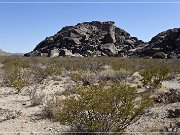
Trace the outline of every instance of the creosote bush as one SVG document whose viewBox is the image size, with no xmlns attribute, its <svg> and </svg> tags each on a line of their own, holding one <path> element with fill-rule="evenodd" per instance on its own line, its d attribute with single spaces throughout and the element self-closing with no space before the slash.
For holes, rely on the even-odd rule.
<svg viewBox="0 0 180 135">
<path fill-rule="evenodd" d="M 121 82 L 117 82 L 111 86 L 106 86 L 105 83 L 100 83 L 99 85 L 81 86 L 77 88 L 71 93 L 64 93 L 65 98 L 59 100 L 52 110 L 51 116 L 55 120 L 60 122 L 60 124 L 71 126 L 72 128 L 71 130 L 75 132 L 120 132 L 124 130 L 129 124 L 136 121 L 145 111 L 151 104 L 152 102 L 149 100 L 148 95 L 144 94 L 143 95 L 137 94 L 136 89 L 125 84 Z"/>
<path fill-rule="evenodd" d="M 166 79 L 168 75 L 169 71 L 170 70 L 166 67 L 168 66 L 163 65 L 159 65 L 157 66 L 151 67 L 146 69 L 141 72 L 140 73 L 143 78 L 143 84 L 146 85 L 151 85 L 155 88 L 157 88 L 161 87 L 162 83 L 162 81 Z"/>
<path fill-rule="evenodd" d="M 15 88 L 20 92 L 21 89 L 26 86 L 29 85 L 29 77 L 30 75 L 28 62 L 27 64 L 25 61 L 21 60 L 17 61 L 17 60 L 9 62 L 5 64 L 4 63 L 3 69 L 5 73 L 5 77 L 8 83 L 8 85 L 9 85 Z"/>
</svg>

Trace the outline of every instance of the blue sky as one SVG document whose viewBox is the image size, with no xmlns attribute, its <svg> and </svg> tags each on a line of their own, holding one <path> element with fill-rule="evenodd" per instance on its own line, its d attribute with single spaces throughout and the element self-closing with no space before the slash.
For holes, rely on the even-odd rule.
<svg viewBox="0 0 180 135">
<path fill-rule="evenodd" d="M 32 51 L 37 44 L 48 36 L 54 35 L 57 32 L 63 27 L 69 25 L 75 25 L 80 22 L 89 21 L 109 21 L 111 20 L 116 22 L 115 25 L 127 31 L 133 36 L 135 36 L 145 41 L 149 41 L 152 37 L 161 32 L 170 28 L 180 27 L 180 3 L 142 3 L 133 3 L 129 4 L 115 3 L 110 4 L 105 3 L 77 4 L 73 3 L 69 4 L 62 4 L 34 3 L 29 4 L 25 3 L 11 3 L 11 4 L 0 3 L 0 49 L 10 52 L 20 52 L 24 53 L 27 52 Z M 24 0 L 23 2 L 35 2 L 40 1 L 49 2 L 50 0 Z M 148 0 L 151 2 L 172 2 L 169 0 Z M 88 0 L 89 2 L 93 1 L 100 2 L 111 2 L 111 0 Z M 13 2 L 18 1 L 16 0 L 0 0 L 0 2 Z M 64 0 L 65 2 L 70 1 L 74 2 L 76 1 L 80 2 L 86 0 Z M 136 0 L 129 0 L 129 2 L 133 2 L 138 1 Z M 113 0 L 115 2 L 119 2 L 123 0 Z M 146 2 L 148 1 L 142 0 L 138 0 L 140 2 Z M 52 1 L 56 2 L 61 0 L 52 0 Z M 22 2 L 23 0 L 18 0 L 20 2 Z M 179 0 L 174 0 L 175 2 Z"/>
</svg>

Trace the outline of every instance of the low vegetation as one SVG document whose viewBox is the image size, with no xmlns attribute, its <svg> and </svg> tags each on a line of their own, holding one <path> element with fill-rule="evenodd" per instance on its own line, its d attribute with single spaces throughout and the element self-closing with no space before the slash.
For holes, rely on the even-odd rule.
<svg viewBox="0 0 180 135">
<path fill-rule="evenodd" d="M 10 61 L 6 63 L 3 65 L 3 69 L 5 73 L 6 84 L 13 87 L 17 89 L 17 90 L 19 93 L 21 89 L 26 86 L 29 85 L 30 82 L 29 81 L 30 72 L 29 71 L 29 65 L 23 60 L 13 60 L 15 61 Z"/>
<path fill-rule="evenodd" d="M 121 82 L 117 82 L 110 86 L 106 86 L 105 83 L 100 83 L 99 85 L 81 86 L 77 88 L 71 93 L 66 93 L 62 95 L 66 97 L 62 100 L 59 100 L 52 110 L 52 107 L 52 103 L 50 107 L 45 107 L 50 109 L 48 109 L 48 116 L 52 117 L 55 120 L 60 122 L 61 124 L 71 126 L 73 132 L 121 132 L 130 124 L 138 119 L 151 104 L 151 102 L 147 95 L 141 95 L 137 94 L 136 89 L 125 84 Z"/>
<path fill-rule="evenodd" d="M 17 111 L 12 111 L 8 109 L 4 109 L 0 108 L 0 122 L 1 122 L 13 119 L 20 117 L 22 114 L 21 110 Z"/>
<path fill-rule="evenodd" d="M 155 88 L 160 88 L 162 84 L 162 81 L 166 79 L 168 75 L 169 71 L 168 67 L 164 65 L 157 65 L 159 66 L 150 67 L 146 69 L 145 69 L 140 73 L 143 78 L 143 84 L 146 85 L 150 85 L 154 87 Z"/>
<path fill-rule="evenodd" d="M 42 114 L 43 118 L 48 118 L 54 121 L 58 121 L 60 124 L 70 126 L 72 131 L 81 132 L 121 132 L 125 131 L 126 127 L 140 118 L 152 104 L 151 97 L 156 103 L 162 103 L 167 104 L 179 102 L 179 92 L 176 90 L 172 90 L 168 92 L 158 93 L 158 89 L 161 87 L 162 83 L 168 76 L 180 74 L 180 61 L 178 60 L 149 59 L 132 59 L 134 58 L 127 59 L 114 57 L 112 58 L 107 57 L 89 58 L 57 58 L 35 57 L 26 58 L 24 57 L 0 57 L 0 64 L 1 72 L 3 71 L 4 78 L 3 85 L 16 88 L 17 92 L 20 94 L 24 87 L 29 86 L 35 86 L 33 90 L 29 89 L 28 93 L 31 106 L 43 106 Z M 56 83 L 57 87 L 61 87 L 59 85 L 61 79 L 68 78 L 72 83 L 76 83 L 71 88 L 67 88 L 64 92 L 60 91 L 56 96 L 52 101 L 45 101 L 48 96 L 43 94 L 44 87 L 40 91 L 36 86 L 40 86 L 56 76 Z M 130 82 L 132 76 L 136 71 L 135 81 L 137 80 L 137 88 L 130 86 L 134 81 Z M 146 90 L 144 86 L 150 86 L 153 90 L 157 90 L 156 95 Z M 17 112 L 17 116 L 22 113 Z M 141 91 L 142 88 L 145 91 Z"/>
</svg>

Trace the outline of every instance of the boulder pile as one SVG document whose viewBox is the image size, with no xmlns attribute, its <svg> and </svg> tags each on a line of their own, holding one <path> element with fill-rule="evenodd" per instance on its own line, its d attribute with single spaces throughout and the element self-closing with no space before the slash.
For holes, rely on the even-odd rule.
<svg viewBox="0 0 180 135">
<path fill-rule="evenodd" d="M 137 56 L 142 57 L 162 58 L 162 59 L 167 58 L 171 59 L 174 58 L 180 58 L 180 28 L 173 28 L 175 29 L 170 29 L 166 31 L 160 33 L 151 39 L 151 40 L 147 46 L 142 49 L 138 50 L 135 52 L 133 53 Z"/>
<path fill-rule="evenodd" d="M 122 29 L 115 26 L 113 21 L 103 22 L 97 21 L 88 22 L 80 23 L 75 26 L 68 26 L 64 27 L 58 32 L 53 36 L 48 37 L 37 45 L 33 51 L 25 54 L 25 56 L 40 56 L 57 57 L 61 56 L 76 57 L 86 57 L 93 56 L 91 57 L 104 56 L 130 57 L 162 58 L 160 59 L 168 58 L 180 58 L 180 28 L 169 29 L 169 30 L 160 33 L 154 37 L 148 42 L 144 42 L 136 37 L 132 37 L 129 33 Z"/>
<path fill-rule="evenodd" d="M 48 37 L 37 45 L 33 51 L 29 53 L 25 54 L 25 56 L 44 56 L 57 57 L 61 56 L 78 57 L 83 57 L 94 56 L 92 57 L 101 56 L 129 56 L 131 53 L 130 49 L 131 50 L 135 49 L 139 46 L 143 46 L 144 42 L 140 40 L 139 40 L 135 37 L 131 37 L 130 34 L 114 25 L 114 22 L 110 21 L 106 22 L 92 21 L 94 22 L 88 22 L 80 23 L 75 26 L 69 26 L 63 27 L 58 33 L 53 36 Z"/>
</svg>

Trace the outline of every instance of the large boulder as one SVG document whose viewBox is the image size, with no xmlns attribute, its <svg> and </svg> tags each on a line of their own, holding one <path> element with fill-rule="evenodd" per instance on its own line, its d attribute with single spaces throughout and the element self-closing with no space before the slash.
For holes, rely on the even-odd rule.
<svg viewBox="0 0 180 135">
<path fill-rule="evenodd" d="M 60 52 L 59 49 L 53 49 L 52 51 L 51 49 L 50 57 L 59 57 Z"/>
<path fill-rule="evenodd" d="M 107 44 L 101 45 L 101 49 L 103 53 L 107 54 L 109 56 L 114 56 L 118 54 L 118 53 L 117 49 L 113 43 L 111 43 Z"/>
</svg>

